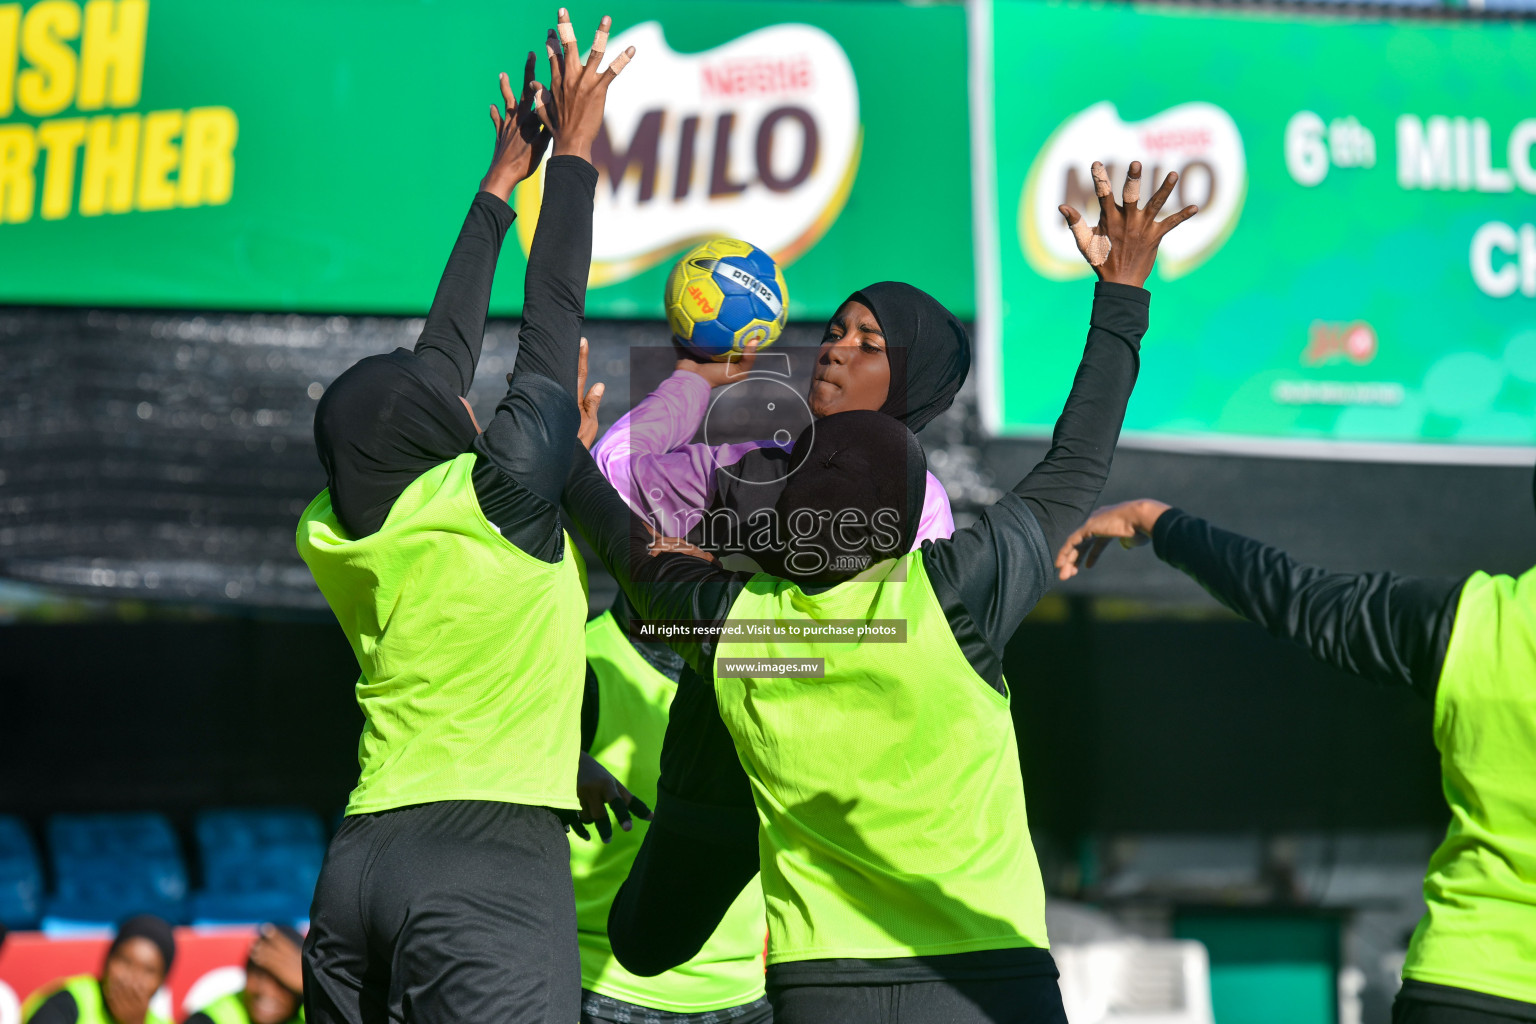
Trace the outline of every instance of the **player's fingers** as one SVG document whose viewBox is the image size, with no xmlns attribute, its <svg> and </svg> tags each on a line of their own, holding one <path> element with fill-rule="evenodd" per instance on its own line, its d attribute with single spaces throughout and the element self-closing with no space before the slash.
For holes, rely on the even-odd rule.
<svg viewBox="0 0 1536 1024">
<path fill-rule="evenodd" d="M 602 842 L 606 844 L 611 841 L 613 833 L 612 824 L 608 815 L 606 805 L 600 805 L 594 820 L 595 827 Z"/>
<path fill-rule="evenodd" d="M 537 81 L 531 81 L 528 86 L 534 90 L 532 111 L 546 127 L 553 133 L 555 129 L 555 120 L 553 110 L 547 103 L 548 94 Z"/>
<path fill-rule="evenodd" d="M 501 118 L 498 106 L 492 103 L 489 107 L 490 116 L 497 131 L 499 133 L 501 129 Z"/>
<path fill-rule="evenodd" d="M 578 821 L 572 823 L 569 827 L 577 836 L 583 840 L 590 841 L 590 834 L 583 824 Z"/>
<path fill-rule="evenodd" d="M 529 84 L 536 78 L 536 59 L 533 51 L 529 51 L 526 58 L 522 78 L 523 84 L 518 99 L 517 110 L 520 119 L 532 109 L 533 91 Z"/>
<path fill-rule="evenodd" d="M 583 403 L 587 414 L 594 417 L 597 415 L 605 390 L 604 382 L 595 383 L 587 392 Z"/>
<path fill-rule="evenodd" d="M 548 29 L 545 46 L 550 69 L 552 88 L 558 88 L 564 79 L 565 66 L 560 47 L 559 39 L 555 29 Z"/>
<path fill-rule="evenodd" d="M 556 27 L 559 41 L 564 52 L 564 62 L 568 71 L 579 65 L 579 56 L 577 52 L 576 37 L 567 8 L 559 8 Z"/>
<path fill-rule="evenodd" d="M 633 816 L 649 822 L 652 817 L 652 810 L 645 802 L 630 793 L 629 798 L 628 809 Z"/>
<path fill-rule="evenodd" d="M 1106 547 L 1113 539 L 1109 537 L 1094 537 L 1084 563 L 1085 568 L 1093 568 Z"/>
<path fill-rule="evenodd" d="M 1069 205 L 1058 205 L 1058 210 L 1063 216 L 1068 226 L 1071 227 L 1078 223 L 1081 219 L 1081 215 L 1076 209 Z"/>
<path fill-rule="evenodd" d="M 594 40 L 584 67 L 595 75 L 601 64 L 608 42 L 612 22 L 610 17 L 604 16 L 600 19 L 599 27 L 594 36 Z"/>
<path fill-rule="evenodd" d="M 1198 206 L 1190 205 L 1165 219 L 1159 223 L 1159 239 L 1181 223 L 1198 213 Z"/>
<path fill-rule="evenodd" d="M 1170 172 L 1165 178 L 1162 184 L 1153 195 L 1146 206 L 1146 213 L 1155 218 L 1165 204 L 1178 180 L 1178 172 Z"/>
<path fill-rule="evenodd" d="M 1083 528 L 1080 528 L 1068 536 L 1059 549 L 1055 557 L 1055 564 L 1059 567 L 1075 559 L 1076 544 L 1080 543 L 1083 533 Z"/>
<path fill-rule="evenodd" d="M 1091 166 L 1091 173 L 1095 188 L 1095 194 L 1099 198 L 1101 207 L 1106 206 L 1113 206 L 1112 188 L 1107 171 L 1103 163 L 1099 161 L 1094 161 Z M 1103 200 L 1111 200 L 1106 204 Z"/>
<path fill-rule="evenodd" d="M 1079 249 L 1086 254 L 1090 251 L 1094 235 L 1093 229 L 1087 224 L 1086 220 L 1081 218 L 1070 226 Z"/>
<path fill-rule="evenodd" d="M 622 830 L 628 832 L 632 830 L 632 821 L 627 802 L 628 792 L 620 785 L 617 794 L 609 800 L 608 805 L 612 811 L 614 819 Z"/>
<path fill-rule="evenodd" d="M 1122 203 L 1126 210 L 1133 210 L 1138 207 L 1140 198 L 1142 166 L 1139 161 L 1132 161 L 1129 167 L 1122 194 Z"/>
<path fill-rule="evenodd" d="M 616 78 L 633 58 L 635 54 L 634 46 L 630 46 L 614 58 L 604 73 L 603 82 L 605 87 Z"/>
<path fill-rule="evenodd" d="M 510 82 L 510 77 L 503 71 L 499 76 L 499 87 L 503 99 L 504 109 L 509 117 L 516 108 L 517 104 Z M 530 74 L 525 74 L 525 80 L 533 76 Z"/>
<path fill-rule="evenodd" d="M 586 389 L 586 382 L 588 371 L 588 340 L 583 336 L 579 341 L 577 394 L 584 394 Z"/>
</svg>

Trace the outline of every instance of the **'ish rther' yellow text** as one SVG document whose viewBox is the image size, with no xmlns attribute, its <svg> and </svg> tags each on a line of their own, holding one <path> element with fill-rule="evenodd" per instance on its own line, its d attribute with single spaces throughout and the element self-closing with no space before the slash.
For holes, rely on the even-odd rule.
<svg viewBox="0 0 1536 1024">
<path fill-rule="evenodd" d="M 26 222 L 36 215 L 55 221 L 75 213 L 84 217 L 228 203 L 232 195 L 238 122 L 234 111 L 222 106 L 114 113 L 139 105 L 144 72 L 149 0 L 41 0 L 31 5 L 0 4 L 0 122 L 19 116 L 32 120 L 0 123 L 0 224 Z"/>
</svg>

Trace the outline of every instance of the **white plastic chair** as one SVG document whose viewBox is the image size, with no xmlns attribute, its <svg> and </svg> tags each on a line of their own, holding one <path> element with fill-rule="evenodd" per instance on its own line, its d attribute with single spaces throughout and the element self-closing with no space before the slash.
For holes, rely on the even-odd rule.
<svg viewBox="0 0 1536 1024">
<path fill-rule="evenodd" d="M 1198 941 L 1117 940 L 1076 945 L 1054 945 L 1052 951 L 1061 974 L 1060 985 L 1069 1024 L 1214 1024 L 1211 1004 L 1208 953 Z"/>
</svg>

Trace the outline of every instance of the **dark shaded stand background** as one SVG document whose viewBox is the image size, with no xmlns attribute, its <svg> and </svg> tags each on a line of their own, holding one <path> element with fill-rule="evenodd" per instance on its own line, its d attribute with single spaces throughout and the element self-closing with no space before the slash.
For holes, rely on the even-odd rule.
<svg viewBox="0 0 1536 1024">
<path fill-rule="evenodd" d="M 178 813 L 206 804 L 300 802 L 334 814 L 354 779 L 358 716 L 351 696 L 356 664 L 292 548 L 296 517 L 324 481 L 309 437 L 316 398 L 356 358 L 413 342 L 421 321 L 397 318 L 187 314 L 18 308 L 0 314 L 0 574 L 14 581 L 0 596 L 13 624 L 0 631 L 0 809 L 35 817 L 54 810 L 159 807 Z M 1053 594 L 1019 632 L 1007 654 L 1032 816 L 1040 835 L 1068 850 L 1081 834 L 1106 831 L 1440 828 L 1444 821 L 1427 708 L 1410 695 L 1347 679 L 1232 618 L 1148 552 L 1111 552 L 1102 568 Z M 1318 462 L 1168 454 L 1122 449 L 1105 499 L 1155 495 L 1333 567 L 1439 574 L 1521 570 L 1536 560 L 1529 469 Z M 982 441 L 975 421 L 973 384 L 953 411 L 924 432 L 931 466 L 949 488 L 962 521 L 1042 454 L 1043 442 Z M 651 322 L 591 322 L 593 378 L 608 381 L 604 427 L 628 406 L 630 350 L 665 344 L 664 328 Z M 482 418 L 491 414 L 516 348 L 516 321 L 493 322 L 472 399 Z M 785 342 L 816 344 L 820 325 L 791 325 Z M 612 582 L 596 579 L 593 603 L 607 602 Z"/>
</svg>

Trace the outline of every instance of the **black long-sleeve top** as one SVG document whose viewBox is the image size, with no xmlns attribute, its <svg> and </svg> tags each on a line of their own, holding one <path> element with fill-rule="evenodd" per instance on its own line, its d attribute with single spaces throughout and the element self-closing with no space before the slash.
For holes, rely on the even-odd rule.
<svg viewBox="0 0 1536 1024">
<path fill-rule="evenodd" d="M 1432 702 L 1444 662 L 1464 578 L 1421 578 L 1382 573 L 1335 573 L 1298 562 L 1279 549 L 1222 529 L 1176 508 L 1160 515 L 1152 532 L 1157 557 L 1186 573 L 1225 606 L 1277 636 L 1301 644 L 1319 661 L 1381 683 L 1411 686 Z"/>
<path fill-rule="evenodd" d="M 69 991 L 61 989 L 40 1004 L 29 1019 L 28 1024 L 76 1024 L 79 1018 L 79 1007 L 74 997 Z"/>
<path fill-rule="evenodd" d="M 542 213 L 529 258 L 518 353 L 507 391 L 483 432 L 478 434 L 460 397 L 468 393 L 479 360 L 497 258 L 515 214 L 502 199 L 485 191 L 475 195 L 440 282 L 416 347 L 367 358 L 336 380 L 317 411 L 316 438 L 339 519 L 355 537 L 377 531 L 403 489 L 428 469 L 473 449 L 478 457 L 472 480 L 484 513 L 509 541 L 545 562 L 564 557 L 558 499 L 567 475 L 579 417 L 576 401 L 576 374 L 591 249 L 592 207 L 597 175 L 590 162 L 560 155 L 547 162 Z"/>
<path fill-rule="evenodd" d="M 1101 283 L 1097 286 L 1085 352 L 1048 453 L 1036 467 L 973 525 L 922 545 L 925 569 L 958 643 L 977 673 L 1002 690 L 1002 651 L 1016 628 L 1050 584 L 1055 547 L 1086 517 L 1103 486 L 1139 365 L 1139 345 L 1147 326 L 1148 294 L 1140 288 Z M 636 861 L 612 908 L 608 930 L 617 958 L 635 973 L 654 974 L 686 961 L 701 947 L 735 897 L 758 871 L 757 816 L 746 777 L 716 705 L 711 681 L 714 641 L 692 637 L 671 644 L 685 660 L 662 752 L 658 804 Z M 727 571 L 682 553 L 647 554 L 650 533 L 601 475 L 588 453 L 578 451 L 564 500 L 567 512 L 644 618 L 720 624 L 752 574 Z M 1052 969 L 1043 950 L 1009 950 L 880 961 L 818 961 L 774 966 L 779 982 L 812 976 L 820 983 L 1016 975 Z"/>
</svg>

